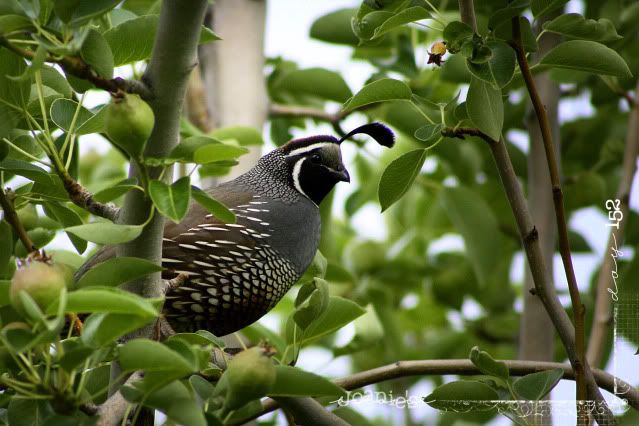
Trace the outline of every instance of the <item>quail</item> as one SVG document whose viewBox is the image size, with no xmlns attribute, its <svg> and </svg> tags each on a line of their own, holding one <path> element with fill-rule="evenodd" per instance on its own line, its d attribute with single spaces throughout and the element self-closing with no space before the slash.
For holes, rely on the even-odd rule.
<svg viewBox="0 0 639 426">
<path fill-rule="evenodd" d="M 223 223 L 199 205 L 193 204 L 181 223 L 167 223 L 164 232 L 162 255 L 163 278 L 172 278 L 182 273 L 187 277 L 185 282 L 167 292 L 163 313 L 169 325 L 177 332 L 186 332 L 204 329 L 220 336 L 239 330 L 251 324 L 270 311 L 301 276 L 312 262 L 320 241 L 320 221 L 319 204 L 339 181 L 350 182 L 350 177 L 342 162 L 340 143 L 356 134 L 368 134 L 380 144 L 389 147 L 394 144 L 394 135 L 387 127 L 379 123 L 370 123 L 355 129 L 340 139 L 325 134 L 292 140 L 262 157 L 252 169 L 235 179 L 208 190 L 209 195 L 223 203 L 236 214 L 236 223 Z"/>
</svg>

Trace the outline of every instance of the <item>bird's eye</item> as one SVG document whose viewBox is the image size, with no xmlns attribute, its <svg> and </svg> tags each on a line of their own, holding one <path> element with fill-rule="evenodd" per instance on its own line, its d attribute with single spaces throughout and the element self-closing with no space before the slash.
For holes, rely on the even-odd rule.
<svg viewBox="0 0 639 426">
<path fill-rule="evenodd" d="M 311 156 L 311 160 L 312 162 L 317 164 L 321 162 L 321 158 L 319 154 L 314 154 Z"/>
</svg>

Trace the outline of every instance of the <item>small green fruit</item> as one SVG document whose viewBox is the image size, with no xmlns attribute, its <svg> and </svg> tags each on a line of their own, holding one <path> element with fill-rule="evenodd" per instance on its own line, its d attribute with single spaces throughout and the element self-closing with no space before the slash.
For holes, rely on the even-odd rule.
<svg viewBox="0 0 639 426">
<path fill-rule="evenodd" d="M 105 119 L 105 129 L 107 134 L 112 140 L 116 144 L 132 156 L 137 157 L 141 155 L 154 126 L 154 113 L 148 104 L 135 94 L 126 94 L 123 96 L 113 98 L 107 108 Z"/>
<path fill-rule="evenodd" d="M 276 379 L 276 371 L 272 361 L 263 348 L 259 347 L 253 347 L 237 354 L 229 363 L 228 367 L 224 374 L 227 375 L 228 385 L 228 389 L 224 407 L 227 410 L 234 410 L 239 408 L 250 401 L 265 396 L 272 388 Z"/>
<path fill-rule="evenodd" d="M 9 296 L 12 305 L 17 311 L 22 313 L 23 309 L 21 301 L 19 297 L 20 292 L 25 291 L 36 303 L 43 311 L 47 306 L 58 299 L 61 290 L 66 287 L 66 283 L 67 279 L 66 274 L 58 265 L 53 265 L 40 261 L 32 261 L 16 271 L 11 281 L 10 292 Z"/>
<path fill-rule="evenodd" d="M 38 216 L 37 211 L 35 205 L 31 204 L 27 204 L 16 212 L 20 221 L 24 227 L 27 231 L 36 228 L 38 225 Z"/>
</svg>

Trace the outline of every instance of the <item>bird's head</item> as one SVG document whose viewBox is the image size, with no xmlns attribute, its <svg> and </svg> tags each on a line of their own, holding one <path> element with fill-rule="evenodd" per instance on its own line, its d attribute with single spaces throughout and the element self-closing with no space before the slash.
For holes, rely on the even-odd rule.
<svg viewBox="0 0 639 426">
<path fill-rule="evenodd" d="M 327 135 L 314 136 L 292 140 L 276 150 L 283 158 L 286 166 L 288 182 L 299 192 L 310 199 L 318 205 L 339 181 L 350 182 L 350 176 L 342 160 L 340 143 L 356 134 L 366 134 L 370 136 L 383 146 L 391 147 L 394 143 L 394 134 L 389 128 L 379 123 L 371 123 L 356 128 L 340 139 Z"/>
</svg>

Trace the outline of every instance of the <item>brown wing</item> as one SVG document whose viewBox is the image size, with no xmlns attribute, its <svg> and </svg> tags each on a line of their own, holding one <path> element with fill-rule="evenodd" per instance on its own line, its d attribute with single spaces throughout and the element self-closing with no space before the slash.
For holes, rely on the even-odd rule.
<svg viewBox="0 0 639 426">
<path fill-rule="evenodd" d="M 177 289 L 171 290 L 167 295 L 163 313 L 176 331 L 192 331 L 202 328 L 208 329 L 218 336 L 238 330 L 260 318 L 277 302 L 298 278 L 293 265 L 286 261 L 266 243 L 270 224 L 259 220 L 260 212 L 268 210 L 260 209 L 259 196 L 248 194 L 234 195 L 229 193 L 215 197 L 234 211 L 239 216 L 236 224 L 224 224 L 198 206 L 194 206 L 187 219 L 178 225 L 172 224 L 167 225 L 163 247 L 163 266 L 167 269 L 164 275 L 167 279 L 182 272 L 188 275 L 187 281 Z"/>
</svg>

